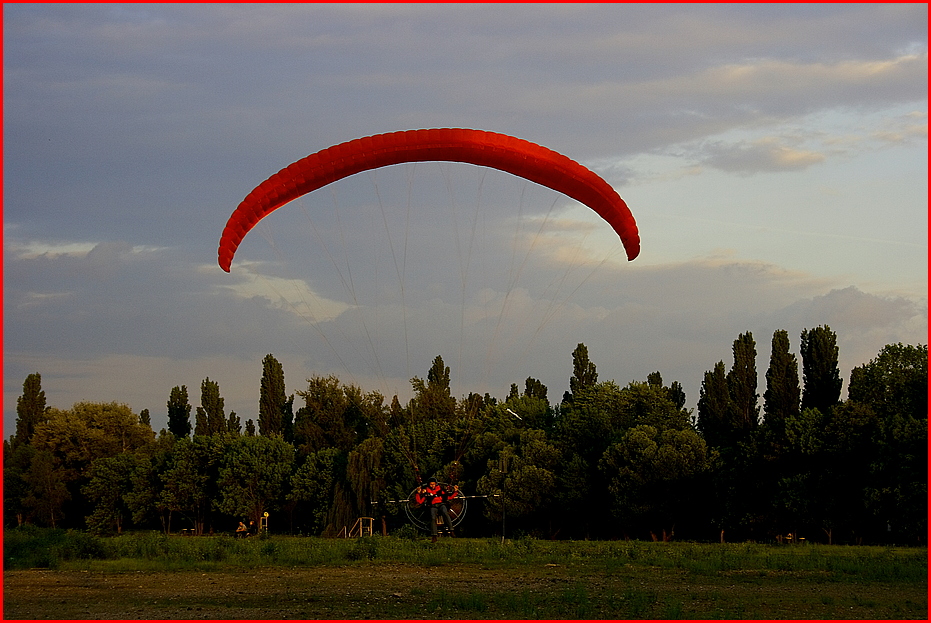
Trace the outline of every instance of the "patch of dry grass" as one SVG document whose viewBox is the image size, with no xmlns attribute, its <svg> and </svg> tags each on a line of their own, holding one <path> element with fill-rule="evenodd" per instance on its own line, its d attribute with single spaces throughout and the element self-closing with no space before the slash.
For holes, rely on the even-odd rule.
<svg viewBox="0 0 931 623">
<path fill-rule="evenodd" d="M 4 573 L 4 617 L 10 619 L 610 619 L 927 619 L 926 549 L 893 551 L 880 548 L 790 548 L 773 546 L 693 544 L 528 542 L 499 545 L 468 539 L 442 541 L 431 549 L 416 541 L 388 540 L 369 544 L 333 540 L 316 546 L 332 549 L 333 559 L 328 562 L 318 555 L 311 564 L 283 563 L 248 567 L 220 560 L 198 569 L 159 570 L 149 563 L 133 568 L 132 561 L 77 561 L 52 569 L 11 570 Z M 865 568 L 885 564 L 889 570 L 880 575 Z M 283 536 L 277 554 L 294 545 Z M 372 556 L 351 555 L 361 547 Z"/>
</svg>

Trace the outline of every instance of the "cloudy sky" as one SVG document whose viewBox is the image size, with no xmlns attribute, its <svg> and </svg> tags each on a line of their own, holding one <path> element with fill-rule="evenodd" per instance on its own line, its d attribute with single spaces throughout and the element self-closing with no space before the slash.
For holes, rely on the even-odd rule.
<svg viewBox="0 0 931 623">
<path fill-rule="evenodd" d="M 889 343 L 927 344 L 927 4 L 495 5 L 4 4 L 4 65 L 4 428 L 9 436 L 24 377 L 38 371 L 50 405 L 66 409 L 78 401 L 120 402 L 150 411 L 155 430 L 165 426 L 170 388 L 185 384 L 195 405 L 205 377 L 218 382 L 226 405 L 244 420 L 256 417 L 263 356 L 272 352 L 283 364 L 289 393 L 304 388 L 312 375 L 334 374 L 347 383 L 407 399 L 412 376 L 425 377 L 436 354 L 450 366 L 454 395 L 475 391 L 501 397 L 531 376 L 546 384 L 555 403 L 568 388 L 574 346 L 584 342 L 602 380 L 644 380 L 653 370 L 682 384 L 694 408 L 704 372 L 722 359 L 729 367 L 733 340 L 748 330 L 756 339 L 760 377 L 766 372 L 773 330 L 786 329 L 797 354 L 801 330 L 827 324 L 837 333 L 843 378 Z M 643 239 L 641 256 L 629 263 L 612 229 L 587 208 L 520 178 L 463 164 L 402 165 L 353 176 L 299 199 L 272 214 L 247 236 L 228 275 L 217 266 L 217 242 L 230 213 L 253 187 L 291 162 L 331 145 L 372 134 L 427 127 L 468 127 L 515 135 L 563 153 L 604 176 L 630 205 Z"/>
</svg>

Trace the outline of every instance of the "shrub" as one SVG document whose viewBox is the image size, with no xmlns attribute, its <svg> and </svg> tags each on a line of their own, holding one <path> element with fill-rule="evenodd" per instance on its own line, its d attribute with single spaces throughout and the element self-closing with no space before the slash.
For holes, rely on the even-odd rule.
<svg viewBox="0 0 931 623">
<path fill-rule="evenodd" d="M 351 545 L 347 552 L 347 558 L 350 560 L 374 560 L 378 554 L 378 546 L 377 537 L 360 537 Z"/>
<path fill-rule="evenodd" d="M 43 568 L 57 568 L 61 561 L 98 559 L 106 557 L 105 549 L 100 539 L 94 536 L 71 530 L 44 528 L 28 525 L 24 525 L 5 532 L 4 539 L 4 569 Z"/>
</svg>

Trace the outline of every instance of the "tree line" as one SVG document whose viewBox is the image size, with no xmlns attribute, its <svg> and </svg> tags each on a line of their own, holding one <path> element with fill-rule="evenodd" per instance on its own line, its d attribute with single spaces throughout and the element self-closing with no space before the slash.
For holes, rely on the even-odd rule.
<svg viewBox="0 0 931 623">
<path fill-rule="evenodd" d="M 155 434 L 147 409 L 138 414 L 119 403 L 79 403 L 66 410 L 47 406 L 39 373 L 28 375 L 17 402 L 16 432 L 4 441 L 4 521 L 7 528 L 27 523 L 113 534 L 128 529 L 193 530 L 196 534 L 229 533 L 240 519 L 258 521 L 268 513 L 272 532 L 332 536 L 362 516 L 375 517 L 385 533 L 404 525 L 403 501 L 419 481 L 432 475 L 473 495 L 469 515 L 456 532 L 468 536 L 500 534 L 506 517 L 508 534 L 574 539 L 617 538 L 768 541 L 800 537 L 830 543 L 925 543 L 927 528 L 927 345 L 887 344 L 873 360 L 852 370 L 843 401 L 836 335 L 827 325 L 802 332 L 798 359 L 791 351 L 787 331 L 775 330 L 762 395 L 758 383 L 756 344 L 750 331 L 734 340 L 731 367 L 720 361 L 704 374 L 696 410 L 688 409 L 680 382 L 665 383 L 659 371 L 625 386 L 602 380 L 583 343 L 573 351 L 569 388 L 558 402 L 549 401 L 547 387 L 532 376 L 502 399 L 471 393 L 459 400 L 450 393 L 450 370 L 438 355 L 424 378 L 411 378 L 413 397 L 405 404 L 327 376 L 312 376 L 303 390 L 286 395 L 283 367 L 271 353 L 264 358 L 256 418 L 243 423 L 234 411 L 226 414 L 218 383 L 207 378 L 201 383 L 200 404 L 193 408 L 186 386 L 173 387 L 167 402 L 168 427 Z"/>
</svg>

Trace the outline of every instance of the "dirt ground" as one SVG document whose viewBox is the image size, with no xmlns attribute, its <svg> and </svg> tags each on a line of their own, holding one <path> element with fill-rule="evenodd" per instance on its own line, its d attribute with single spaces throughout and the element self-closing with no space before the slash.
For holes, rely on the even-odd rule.
<svg viewBox="0 0 931 623">
<path fill-rule="evenodd" d="M 429 568 L 385 564 L 371 567 L 335 567 L 224 573 L 177 572 L 169 573 L 108 573 L 34 570 L 5 572 L 4 577 L 4 619 L 126 619 L 317 619 L 416 618 L 420 603 L 428 601 L 437 587 L 455 585 L 456 591 L 492 592 L 504 583 L 511 583 L 505 572 L 493 570 L 464 570 L 451 567 Z M 430 612 L 423 610 L 422 618 L 438 618 L 432 607 Z M 538 580 L 539 590 L 552 583 Z"/>
<path fill-rule="evenodd" d="M 3 618 L 48 620 L 239 619 L 612 619 L 650 618 L 753 619 L 927 619 L 927 586 L 834 583 L 812 578 L 759 577 L 738 575 L 701 579 L 654 568 L 609 574 L 589 573 L 569 565 L 547 565 L 519 571 L 471 565 L 417 566 L 383 563 L 233 572 L 111 572 L 38 570 L 8 571 L 4 573 Z"/>
</svg>

